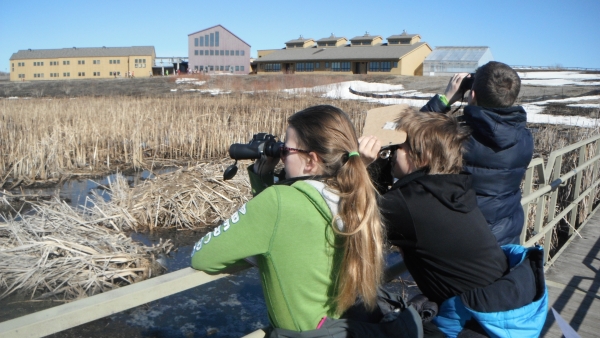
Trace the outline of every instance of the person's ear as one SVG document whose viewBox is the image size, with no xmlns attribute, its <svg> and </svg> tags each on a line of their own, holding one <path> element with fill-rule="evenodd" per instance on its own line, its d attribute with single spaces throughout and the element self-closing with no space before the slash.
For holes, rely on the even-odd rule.
<svg viewBox="0 0 600 338">
<path fill-rule="evenodd" d="M 314 152 L 309 152 L 307 158 L 304 169 L 305 169 L 305 172 L 311 174 L 316 175 L 318 170 L 320 167 L 320 160 L 316 153 Z"/>
<path fill-rule="evenodd" d="M 468 99 L 468 104 L 471 105 L 476 105 L 476 95 L 474 90 L 472 88 L 469 92 Z"/>
</svg>

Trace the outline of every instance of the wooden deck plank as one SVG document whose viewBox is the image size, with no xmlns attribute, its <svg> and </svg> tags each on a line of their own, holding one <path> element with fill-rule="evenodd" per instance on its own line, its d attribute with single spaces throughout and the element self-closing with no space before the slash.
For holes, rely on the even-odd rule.
<svg viewBox="0 0 600 338">
<path fill-rule="evenodd" d="M 563 319 L 568 323 L 583 337 L 588 337 L 597 336 L 600 332 L 600 300 L 591 296 L 551 286 L 548 287 L 551 307 L 558 311 Z M 551 311 L 549 311 L 546 323 L 542 332 L 542 337 L 561 337 L 562 333 L 555 321 Z"/>
<path fill-rule="evenodd" d="M 548 282 L 549 300 L 549 305 L 559 312 L 562 318 L 568 323 L 583 337 L 600 336 L 600 273 L 600 217 L 600 213 L 595 213 L 585 227 L 580 231 L 581 237 L 575 238 L 547 271 L 546 278 Z M 550 310 L 542 333 L 543 337 L 561 337 L 562 334 Z"/>
</svg>

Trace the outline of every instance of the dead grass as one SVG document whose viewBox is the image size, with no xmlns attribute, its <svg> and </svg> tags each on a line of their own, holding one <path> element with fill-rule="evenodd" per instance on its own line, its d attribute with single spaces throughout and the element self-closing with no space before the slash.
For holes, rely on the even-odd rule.
<svg viewBox="0 0 600 338">
<path fill-rule="evenodd" d="M 110 170 L 125 166 L 144 167 L 166 159 L 182 163 L 186 163 L 226 157 L 230 143 L 248 142 L 254 132 L 262 131 L 281 136 L 284 131 L 287 117 L 299 110 L 317 104 L 334 104 L 348 112 L 358 127 L 362 126 L 365 111 L 372 108 L 373 104 L 355 101 L 327 100 L 311 95 L 299 97 L 277 92 L 236 93 L 229 95 L 149 98 L 114 97 L 63 99 L 2 100 L 0 118 L 3 122 L 0 126 L 0 183 L 4 184 L 8 180 L 28 183 L 38 180 L 56 179 L 79 172 L 94 172 Z"/>
<path fill-rule="evenodd" d="M 123 232 L 130 219 L 125 210 L 116 206 L 103 203 L 101 198 L 97 198 L 98 203 L 86 209 L 73 209 L 64 202 L 57 200 L 32 204 L 34 213 L 25 214 L 17 213 L 17 217 L 5 218 L 0 227 L 0 299 L 18 291 L 28 294 L 31 299 L 44 299 L 69 300 L 92 295 L 145 279 L 162 272 L 163 268 L 156 262 L 155 257 L 160 253 L 168 253 L 173 245 L 168 241 L 149 247 L 135 242 Z M 126 180 L 120 179 L 112 185 L 116 191 L 118 185 L 127 186 Z"/>
</svg>

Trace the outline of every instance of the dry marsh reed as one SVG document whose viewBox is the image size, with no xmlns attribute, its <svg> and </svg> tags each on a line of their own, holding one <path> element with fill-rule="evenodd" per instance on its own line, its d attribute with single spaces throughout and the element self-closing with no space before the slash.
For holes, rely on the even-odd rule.
<svg viewBox="0 0 600 338">
<path fill-rule="evenodd" d="M 150 163 L 168 160 L 185 163 L 226 157 L 229 145 L 237 142 L 246 143 L 255 132 L 269 132 L 282 137 L 288 115 L 309 106 L 319 104 L 331 104 L 336 105 L 348 112 L 358 127 L 362 127 L 365 111 L 372 108 L 374 104 L 352 101 L 323 99 L 314 95 L 291 96 L 282 92 L 258 92 L 254 94 L 237 93 L 217 96 L 199 95 L 170 96 L 158 98 L 106 97 L 88 97 L 73 99 L 50 99 L 2 100 L 0 116 L 2 120 L 0 127 L 0 178 L 3 185 L 7 180 L 26 183 L 38 180 L 58 179 L 65 176 L 78 173 L 111 170 L 125 166 L 142 167 Z"/>
<path fill-rule="evenodd" d="M 33 299 L 44 299 L 69 300 L 92 295 L 142 280 L 161 273 L 164 269 L 156 262 L 155 257 L 161 253 L 167 254 L 173 248 L 169 240 L 150 247 L 135 242 L 120 229 L 127 228 L 129 217 L 124 209 L 102 202 L 102 198 L 95 198 L 101 202 L 84 209 L 74 209 L 62 201 L 56 200 L 33 204 L 33 213 L 19 214 L 15 217 L 6 217 L 0 225 L 0 299 L 19 291 L 28 295 Z M 127 185 L 125 179 L 120 179 L 110 186 L 117 192 Z"/>
<path fill-rule="evenodd" d="M 598 135 L 600 129 L 547 125 L 532 126 L 534 130 L 534 157 L 542 157 L 547 165 L 548 156 L 554 151 Z M 584 198 L 577 210 L 577 218 L 574 224 L 571 224 L 568 218 L 564 217 L 554 229 L 550 246 L 550 253 L 552 257 L 565 240 L 569 230 L 578 228 L 587 218 L 588 211 L 596 205 L 600 195 L 598 190 L 595 196 Z M 556 209 L 553 211 L 553 215 L 557 215 L 570 205 L 575 198 L 576 182 L 576 176 L 573 176 L 558 188 L 558 193 Z M 580 162 L 578 148 L 563 155 L 561 161 L 561 176 L 578 167 Z M 593 184 L 593 167 L 588 167 L 582 173 L 580 191 L 582 192 Z M 535 214 L 535 208 L 531 208 L 527 220 L 529 237 L 534 234 L 533 229 Z M 586 147 L 583 163 L 596 155 L 596 148 L 591 144 Z M 544 224 L 548 222 L 549 217 L 548 202 L 543 214 Z M 536 178 L 537 173 L 533 173 Z"/>
</svg>

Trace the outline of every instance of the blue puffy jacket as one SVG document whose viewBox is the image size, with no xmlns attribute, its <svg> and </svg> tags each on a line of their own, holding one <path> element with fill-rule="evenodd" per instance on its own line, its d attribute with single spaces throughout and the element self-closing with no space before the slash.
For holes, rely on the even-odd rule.
<svg viewBox="0 0 600 338">
<path fill-rule="evenodd" d="M 520 203 L 521 197 L 520 185 L 533 154 L 533 138 L 530 131 L 526 126 L 527 119 L 525 110 L 520 106 L 515 106 L 507 108 L 489 108 L 469 105 L 464 108 L 463 120 L 471 129 L 472 135 L 465 144 L 464 170 L 472 174 L 473 178 L 473 187 L 477 195 L 477 203 L 497 240 L 500 245 L 511 244 L 519 244 L 519 239 L 524 223 L 524 213 Z M 420 110 L 432 112 L 446 112 L 450 109 L 436 95 Z"/>
<path fill-rule="evenodd" d="M 490 285 L 485 287 L 476 289 L 448 299 L 440 305 L 438 316 L 434 318 L 434 322 L 444 334 L 450 337 L 455 337 L 461 332 L 467 321 L 475 319 L 490 337 L 539 337 L 541 331 L 545 322 L 548 310 L 548 294 L 545 284 L 543 268 L 543 249 L 539 246 L 528 248 L 518 245 L 506 245 L 501 247 L 508 258 L 510 272 Z"/>
</svg>

